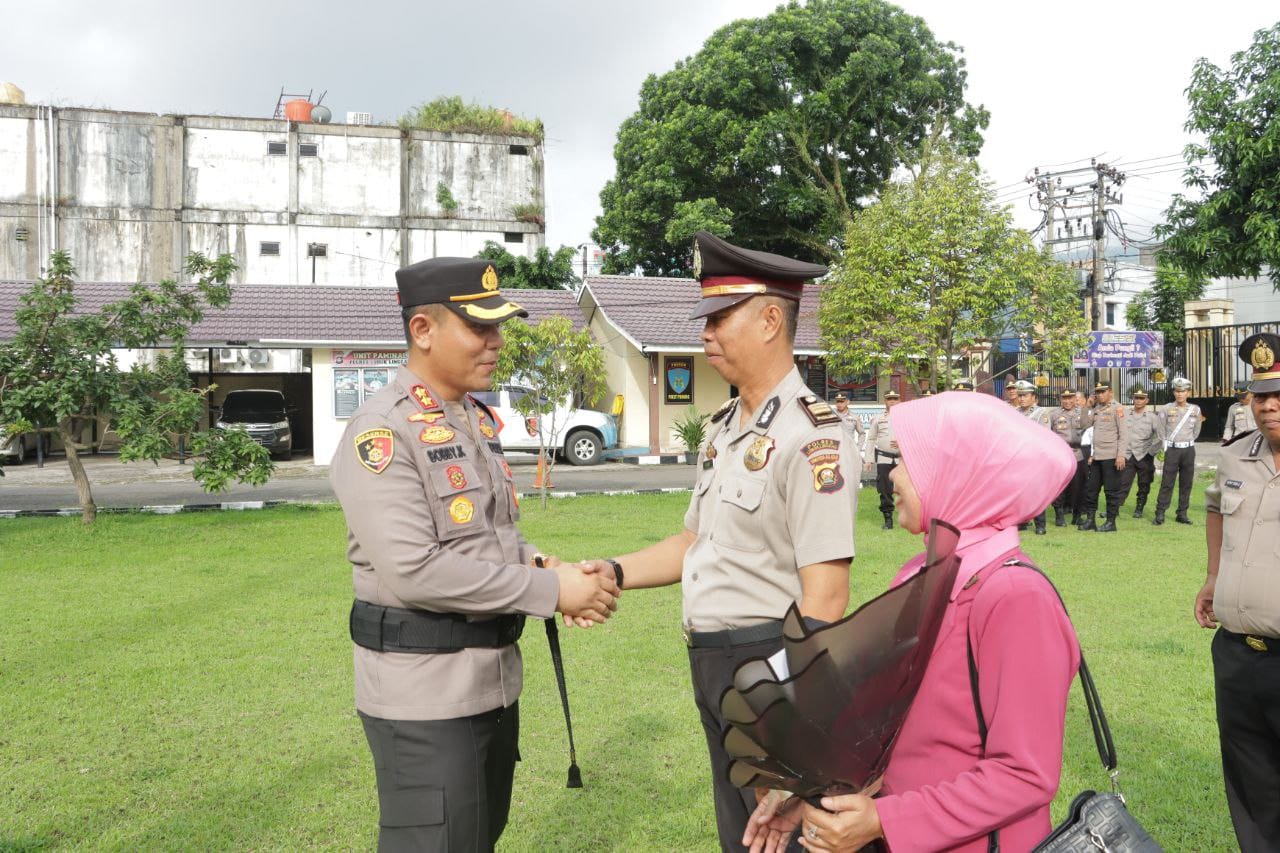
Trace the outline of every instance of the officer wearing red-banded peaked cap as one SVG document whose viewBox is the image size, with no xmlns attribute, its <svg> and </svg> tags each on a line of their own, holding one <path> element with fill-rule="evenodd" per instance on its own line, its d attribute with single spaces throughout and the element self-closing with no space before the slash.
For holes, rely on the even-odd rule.
<svg viewBox="0 0 1280 853">
<path fill-rule="evenodd" d="M 690 319 L 707 316 L 758 295 L 772 295 L 799 301 L 806 281 L 827 275 L 828 270 L 825 266 L 803 262 L 766 252 L 746 249 L 733 245 L 706 231 L 700 231 L 695 234 L 693 252 L 693 274 L 702 287 L 701 299 Z"/>
<path fill-rule="evenodd" d="M 1240 344 L 1240 357 L 1253 367 L 1254 371 L 1246 390 L 1257 394 L 1273 393 L 1280 390 L 1280 351 L 1280 336 L 1270 333 L 1260 333 L 1251 336 Z"/>
<path fill-rule="evenodd" d="M 491 261 L 481 258 L 440 257 L 422 261 L 397 270 L 396 275 L 399 305 L 404 309 L 427 304 L 442 304 L 468 321 L 485 325 L 494 325 L 516 316 L 528 317 L 528 312 L 519 305 L 506 299 L 499 290 L 499 278 Z"/>
</svg>

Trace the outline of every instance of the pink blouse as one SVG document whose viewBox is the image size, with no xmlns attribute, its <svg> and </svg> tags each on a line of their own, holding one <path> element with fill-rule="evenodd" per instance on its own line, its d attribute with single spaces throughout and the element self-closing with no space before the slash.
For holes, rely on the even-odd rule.
<svg viewBox="0 0 1280 853">
<path fill-rule="evenodd" d="M 1079 664 L 1079 649 L 1073 627 L 1049 582 L 1030 568 L 1000 565 L 1011 557 L 1030 562 L 1007 533 L 967 550 L 927 671 L 892 753 L 876 808 L 891 851 L 986 851 L 988 832 L 999 827 L 1000 848 L 1008 853 L 1030 850 L 1051 830 L 1049 807 L 1059 785 L 1067 694 Z M 966 624 L 972 639 L 988 736 L 983 759 L 966 658 Z M 900 572 L 895 585 L 916 572 L 920 563 L 914 560 Z"/>
</svg>

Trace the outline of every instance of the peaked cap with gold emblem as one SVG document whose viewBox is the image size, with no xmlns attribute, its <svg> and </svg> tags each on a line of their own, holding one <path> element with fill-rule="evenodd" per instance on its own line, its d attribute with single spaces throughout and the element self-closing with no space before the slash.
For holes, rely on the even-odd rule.
<svg viewBox="0 0 1280 853">
<path fill-rule="evenodd" d="M 828 274 L 825 266 L 803 262 L 770 253 L 735 246 L 706 231 L 698 231 L 695 236 L 693 250 L 693 272 L 701 287 L 701 300 L 689 319 L 707 316 L 757 295 L 768 294 L 799 301 L 802 295 L 804 282 Z"/>
<path fill-rule="evenodd" d="M 1247 390 L 1260 394 L 1273 393 L 1280 390 L 1280 336 L 1270 333 L 1258 333 L 1247 338 L 1240 344 L 1239 357 L 1254 369 Z"/>
<path fill-rule="evenodd" d="M 499 290 L 498 276 L 491 261 L 481 258 L 440 257 L 422 261 L 400 269 L 396 273 L 399 302 L 403 309 L 426 304 L 443 304 L 468 321 L 486 325 L 494 325 L 516 316 L 527 317 L 529 313 L 517 304 L 506 299 Z"/>
</svg>

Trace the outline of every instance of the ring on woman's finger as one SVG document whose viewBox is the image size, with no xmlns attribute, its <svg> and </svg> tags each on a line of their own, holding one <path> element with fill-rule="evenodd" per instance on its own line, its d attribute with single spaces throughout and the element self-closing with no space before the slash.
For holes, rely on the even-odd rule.
<svg viewBox="0 0 1280 853">
<path fill-rule="evenodd" d="M 809 824 L 806 831 L 807 836 L 811 840 L 816 840 L 818 835 L 818 828 L 814 824 Z"/>
</svg>

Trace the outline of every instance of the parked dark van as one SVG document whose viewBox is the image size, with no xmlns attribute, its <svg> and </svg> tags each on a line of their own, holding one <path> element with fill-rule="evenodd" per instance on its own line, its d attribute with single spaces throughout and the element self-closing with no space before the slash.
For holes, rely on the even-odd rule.
<svg viewBox="0 0 1280 853">
<path fill-rule="evenodd" d="M 285 396 L 279 391 L 260 389 L 232 390 L 224 397 L 215 425 L 219 430 L 242 425 L 252 439 L 269 450 L 273 457 L 290 459 L 292 454 L 292 435 Z"/>
</svg>

